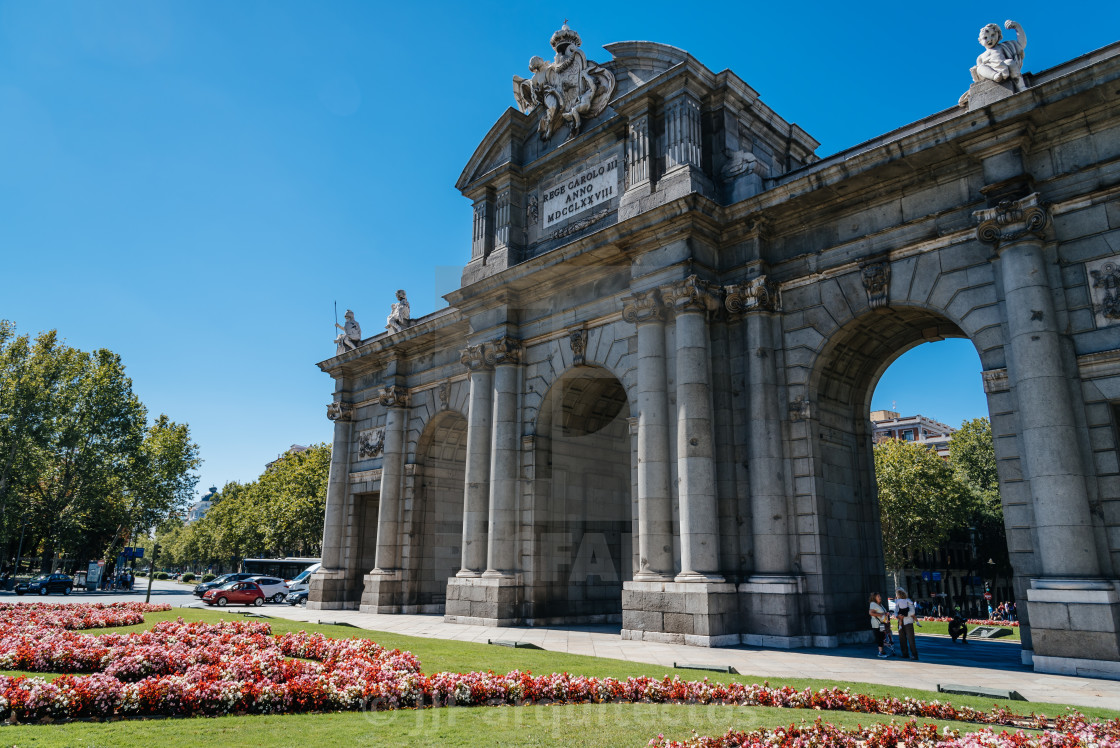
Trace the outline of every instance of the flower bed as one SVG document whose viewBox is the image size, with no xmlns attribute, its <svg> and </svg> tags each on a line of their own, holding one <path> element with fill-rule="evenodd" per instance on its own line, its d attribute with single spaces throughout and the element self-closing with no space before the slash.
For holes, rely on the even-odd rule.
<svg viewBox="0 0 1120 748">
<path fill-rule="evenodd" d="M 0 719 L 15 721 L 133 716 L 274 713 L 414 707 L 546 703 L 673 702 L 835 710 L 1040 728 L 1053 725 L 1045 717 L 1017 714 L 997 706 L 988 712 L 941 702 L 872 697 L 837 688 L 799 691 L 762 685 L 638 677 L 623 680 L 555 674 L 536 676 L 524 671 L 421 674 L 419 659 L 409 652 L 388 650 L 366 639 L 333 639 L 303 632 L 273 636 L 267 622 L 184 623 L 182 619 L 157 623 L 150 631 L 126 634 L 82 635 L 66 628 L 87 621 L 102 626 L 135 621 L 141 610 L 135 606 L 29 606 L 7 606 L 0 612 L 11 625 L 0 627 L 0 669 L 67 673 L 50 683 L 39 677 L 0 677 Z"/>
<path fill-rule="evenodd" d="M 20 603 L 14 604 L 0 603 L 0 631 L 8 632 L 21 630 L 54 629 L 64 629 L 69 630 L 117 627 L 144 623 L 143 613 L 170 611 L 172 606 L 165 604 L 127 603 L 97 604 L 78 604 Z"/>
<path fill-rule="evenodd" d="M 1120 744 L 1120 719 L 1104 722 L 1088 722 L 1083 716 L 1078 715 L 1057 720 L 1054 729 L 1038 734 L 995 732 L 987 728 L 968 733 L 947 729 L 940 731 L 932 724 L 921 725 L 913 720 L 902 723 L 876 724 L 866 728 L 846 729 L 818 720 L 814 723 L 775 728 L 764 728 L 748 732 L 729 730 L 725 735 L 714 737 L 694 737 L 683 742 L 668 740 L 660 735 L 647 744 L 653 748 L 741 748 L 747 746 L 765 746 L 769 748 L 806 748 L 810 746 L 834 746 L 848 748 L 1006 748 L 1072 748 L 1076 747 L 1117 748 Z"/>
<path fill-rule="evenodd" d="M 967 619 L 967 624 L 972 625 L 999 626 L 1018 628 L 1019 626 L 1019 621 L 1012 621 L 989 619 Z M 943 622 L 947 623 L 952 621 L 953 619 L 949 617 L 919 617 L 922 621 Z"/>
</svg>

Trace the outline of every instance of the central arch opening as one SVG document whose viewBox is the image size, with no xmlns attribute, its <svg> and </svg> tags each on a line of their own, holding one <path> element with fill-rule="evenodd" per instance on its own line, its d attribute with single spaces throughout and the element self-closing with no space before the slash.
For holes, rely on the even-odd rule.
<svg viewBox="0 0 1120 748">
<path fill-rule="evenodd" d="M 633 525 L 631 451 L 628 398 L 621 382 L 607 370 L 588 366 L 568 371 L 550 387 L 542 403 L 535 436 L 536 479 L 534 485 L 534 536 L 533 581 L 528 597 L 529 617 L 535 623 L 620 622 L 622 583 L 632 578 Z"/>
</svg>

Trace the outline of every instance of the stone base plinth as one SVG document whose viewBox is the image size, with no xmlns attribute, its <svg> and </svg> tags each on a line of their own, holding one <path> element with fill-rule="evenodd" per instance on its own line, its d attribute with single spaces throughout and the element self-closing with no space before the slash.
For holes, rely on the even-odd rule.
<svg viewBox="0 0 1120 748">
<path fill-rule="evenodd" d="M 998 83 L 988 80 L 972 83 L 967 94 L 968 111 L 973 111 L 1005 98 L 1012 96 L 1015 92 L 1013 84 L 1009 81 Z"/>
<path fill-rule="evenodd" d="M 697 646 L 732 646 L 740 643 L 738 598 L 734 584 L 724 583 L 649 581 L 631 581 L 623 583 L 622 602 L 623 609 L 621 634 L 623 639 L 687 644 Z"/>
<path fill-rule="evenodd" d="M 402 603 L 404 591 L 404 585 L 399 571 L 368 572 L 364 577 L 364 586 L 359 611 L 367 613 L 387 613 L 394 614 L 402 612 Z"/>
<path fill-rule="evenodd" d="M 310 578 L 307 608 L 314 610 L 331 610 L 358 609 L 358 602 L 355 598 L 353 579 L 347 571 L 340 569 L 320 569 Z"/>
<path fill-rule="evenodd" d="M 477 625 L 508 626 L 522 624 L 521 607 L 522 582 L 517 576 L 503 577 L 453 577 L 448 580 L 444 617 L 445 622 Z"/>
<path fill-rule="evenodd" d="M 743 644 L 769 647 L 790 648 L 811 646 L 812 641 L 806 626 L 807 616 L 800 610 L 805 582 L 804 577 L 795 576 L 755 575 L 737 586 Z"/>
<path fill-rule="evenodd" d="M 1027 595 L 1027 608 L 1032 636 L 1033 664 L 1035 671 L 1120 678 L 1120 584 L 1112 580 L 1042 578 L 1031 580 Z"/>
</svg>

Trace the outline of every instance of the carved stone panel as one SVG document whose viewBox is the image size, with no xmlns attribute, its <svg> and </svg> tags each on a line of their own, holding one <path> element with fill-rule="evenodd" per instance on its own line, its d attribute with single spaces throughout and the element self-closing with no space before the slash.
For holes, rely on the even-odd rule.
<svg viewBox="0 0 1120 748">
<path fill-rule="evenodd" d="M 1120 324 L 1120 257 L 1110 257 L 1086 263 L 1089 288 L 1096 323 L 1098 327 Z"/>
<path fill-rule="evenodd" d="M 358 433 L 358 455 L 359 459 L 372 459 L 382 454 L 384 449 L 384 426 L 379 428 L 364 430 Z"/>
</svg>

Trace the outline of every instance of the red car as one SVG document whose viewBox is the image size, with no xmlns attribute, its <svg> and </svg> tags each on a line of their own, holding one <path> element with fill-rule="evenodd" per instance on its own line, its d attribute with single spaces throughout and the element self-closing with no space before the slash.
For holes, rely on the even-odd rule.
<svg viewBox="0 0 1120 748">
<path fill-rule="evenodd" d="M 205 592 L 202 597 L 203 602 L 212 605 L 225 606 L 231 603 L 260 606 L 265 602 L 265 595 L 260 586 L 253 582 L 247 581 L 236 581 Z"/>
</svg>

